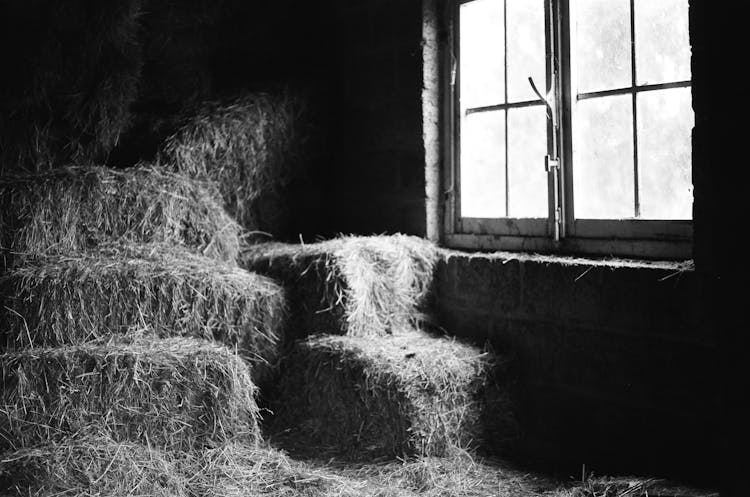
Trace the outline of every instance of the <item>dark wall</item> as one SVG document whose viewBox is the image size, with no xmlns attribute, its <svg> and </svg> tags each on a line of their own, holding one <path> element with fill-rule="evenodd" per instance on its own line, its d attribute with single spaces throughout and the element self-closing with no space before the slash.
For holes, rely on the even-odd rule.
<svg viewBox="0 0 750 497">
<path fill-rule="evenodd" d="M 583 465 L 598 474 L 636 473 L 683 478 L 699 483 L 715 483 L 718 467 L 715 456 L 718 450 L 718 361 L 715 337 L 706 330 L 701 290 L 696 272 L 671 263 L 599 262 L 589 260 L 505 253 L 477 254 L 451 252 L 438 269 L 436 307 L 439 321 L 452 333 L 479 342 L 489 341 L 495 349 L 510 358 L 516 369 L 517 414 L 522 436 L 514 452 L 525 460 L 578 476 Z"/>
<path fill-rule="evenodd" d="M 339 1 L 334 2 L 331 31 L 331 51 L 325 55 L 331 59 L 329 114 L 331 120 L 330 163 L 326 184 L 328 235 L 339 232 L 369 234 L 387 232 L 399 232 L 424 235 L 424 149 L 422 143 L 421 97 L 422 79 L 421 50 L 421 2 L 417 0 Z"/>
<path fill-rule="evenodd" d="M 747 356 L 750 345 L 747 332 L 746 302 L 747 268 L 742 255 L 744 223 L 740 218 L 746 209 L 747 185 L 745 178 L 746 133 L 745 112 L 722 103 L 722 95 L 726 95 L 726 76 L 729 68 L 744 58 L 744 50 L 747 45 L 745 20 L 736 5 L 718 9 L 715 3 L 702 0 L 691 0 L 690 7 L 693 83 L 693 104 L 696 119 L 693 135 L 694 231 L 694 253 L 700 286 L 705 297 L 699 304 L 709 318 L 705 323 L 704 332 L 715 337 L 719 346 L 718 358 L 720 379 L 716 386 L 722 400 L 716 423 L 721 427 L 721 450 L 717 453 L 722 496 L 747 496 L 746 471 L 746 457 L 737 455 L 744 453 L 749 441 L 747 422 L 750 416 L 747 399 L 750 388 L 750 373 Z"/>
</svg>

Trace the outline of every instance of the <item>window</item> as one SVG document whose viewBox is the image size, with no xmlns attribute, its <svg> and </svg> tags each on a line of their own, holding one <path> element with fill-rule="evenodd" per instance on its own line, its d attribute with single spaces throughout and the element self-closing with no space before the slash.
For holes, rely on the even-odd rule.
<svg viewBox="0 0 750 497">
<path fill-rule="evenodd" d="M 691 132 L 693 124 L 687 0 L 457 0 L 452 22 L 451 117 L 452 150 L 446 218 L 448 244 L 472 248 L 516 249 L 652 257 L 691 257 L 692 229 Z"/>
</svg>

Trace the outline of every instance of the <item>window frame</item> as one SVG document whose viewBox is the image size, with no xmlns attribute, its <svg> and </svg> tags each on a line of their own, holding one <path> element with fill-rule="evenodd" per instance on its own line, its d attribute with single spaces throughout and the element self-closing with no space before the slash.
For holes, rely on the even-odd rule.
<svg viewBox="0 0 750 497">
<path fill-rule="evenodd" d="M 583 92 L 574 96 L 573 87 L 575 66 L 572 62 L 571 48 L 575 43 L 574 12 L 576 0 L 545 0 L 545 21 L 547 53 L 547 81 L 551 81 L 556 95 L 557 129 L 548 118 L 548 154 L 559 157 L 558 173 L 548 172 L 548 200 L 559 199 L 557 205 L 550 200 L 548 218 L 462 218 L 460 211 L 460 114 L 459 13 L 461 5 L 476 0 L 449 0 L 447 25 L 448 31 L 447 44 L 448 48 L 444 103 L 445 168 L 444 177 L 446 192 L 444 207 L 444 242 L 450 247 L 481 250 L 514 250 L 550 253 L 617 256 L 650 259 L 687 259 L 692 258 L 693 220 L 605 219 L 576 219 L 573 204 L 573 127 L 575 120 L 574 98 L 593 98 L 615 93 L 633 96 L 633 135 L 637 137 L 637 112 L 635 108 L 636 94 L 646 91 L 679 87 L 692 87 L 692 81 L 651 85 L 638 85 L 635 76 L 635 48 L 631 48 L 631 87 L 597 92 Z M 633 6 L 635 0 L 630 0 L 631 41 L 635 41 Z M 637 145 L 634 141 L 634 161 L 637 161 Z M 488 107 L 505 108 L 514 104 L 506 104 Z M 545 166 L 540 156 L 540 168 Z"/>
</svg>

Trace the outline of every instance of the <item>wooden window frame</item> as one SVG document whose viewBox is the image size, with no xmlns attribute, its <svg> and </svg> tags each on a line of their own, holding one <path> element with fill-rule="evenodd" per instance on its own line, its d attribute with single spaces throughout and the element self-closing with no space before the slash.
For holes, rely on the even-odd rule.
<svg viewBox="0 0 750 497">
<path fill-rule="evenodd" d="M 519 250 L 544 253 L 580 254 L 658 259 L 688 259 L 692 257 L 692 220 L 600 219 L 576 219 L 573 204 L 573 124 L 575 119 L 574 98 L 585 99 L 613 95 L 633 95 L 633 134 L 637 137 L 637 112 L 635 105 L 637 94 L 650 91 L 691 86 L 690 80 L 660 84 L 637 85 L 635 70 L 635 40 L 633 4 L 631 0 L 631 87 L 573 95 L 574 66 L 571 62 L 571 48 L 575 42 L 575 33 L 571 22 L 575 0 L 545 0 L 545 27 L 547 31 L 547 80 L 552 83 L 556 97 L 553 104 L 558 117 L 555 127 L 548 118 L 548 154 L 559 159 L 558 173 L 548 173 L 549 214 L 547 218 L 462 218 L 460 211 L 460 107 L 458 102 L 460 85 L 459 56 L 459 11 L 461 4 L 475 0 L 450 0 L 449 17 L 446 24 L 449 28 L 446 80 L 443 106 L 444 110 L 445 161 L 444 182 L 447 186 L 444 207 L 444 242 L 449 247 L 480 250 Z M 480 107 L 466 112 L 471 113 L 533 105 L 531 101 Z M 634 174 L 638 174 L 637 143 L 634 143 Z M 634 205 L 638 208 L 637 193 Z M 539 167 L 544 167 L 541 157 Z"/>
</svg>

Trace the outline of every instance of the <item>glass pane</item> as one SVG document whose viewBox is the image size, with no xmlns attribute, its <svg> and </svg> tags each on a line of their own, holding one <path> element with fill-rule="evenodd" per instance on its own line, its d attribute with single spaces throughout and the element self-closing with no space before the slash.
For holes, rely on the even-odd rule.
<svg viewBox="0 0 750 497">
<path fill-rule="evenodd" d="M 578 77 L 578 93 L 629 87 L 632 81 L 631 66 L 630 0 L 577 0 L 577 34 L 576 53 Z"/>
<path fill-rule="evenodd" d="M 641 217 L 648 219 L 692 219 L 692 214 L 691 141 L 691 132 L 694 122 L 694 115 L 691 105 L 691 88 L 679 88 L 666 90 L 642 92 L 637 97 L 638 119 L 639 177 L 640 189 Z"/>
<path fill-rule="evenodd" d="M 635 0 L 634 5 L 636 45 L 636 63 L 638 84 L 655 84 L 673 81 L 689 80 L 691 76 L 690 61 L 690 49 L 688 29 L 688 0 Z"/>
<path fill-rule="evenodd" d="M 508 102 L 514 102 L 532 100 L 537 98 L 531 89 L 528 79 L 531 75 L 540 92 L 547 92 L 545 64 L 545 29 L 544 0 L 507 0 L 507 7 L 508 31 L 507 35 L 508 53 Z"/>
<path fill-rule="evenodd" d="M 503 0 L 476 0 L 460 5 L 460 44 L 461 108 L 469 108 L 504 103 L 504 32 Z"/>
<path fill-rule="evenodd" d="M 576 218 L 597 219 L 611 219 L 634 217 L 634 165 L 632 119 L 632 97 L 628 95 L 615 96 L 589 99 L 578 102 L 576 116 L 576 140 L 574 144 L 574 209 Z"/>
<path fill-rule="evenodd" d="M 505 111 L 493 111 L 472 114 L 465 117 L 462 122 L 461 139 L 461 216 L 466 217 L 505 217 Z"/>
<path fill-rule="evenodd" d="M 509 177 L 508 181 L 509 211 L 508 216 L 513 217 L 529 217 L 544 218 L 548 217 L 548 195 L 547 174 L 544 168 L 544 158 L 547 152 L 547 135 L 546 130 L 547 122 L 545 106 L 537 106 L 509 110 L 508 121 L 508 161 Z"/>
</svg>

